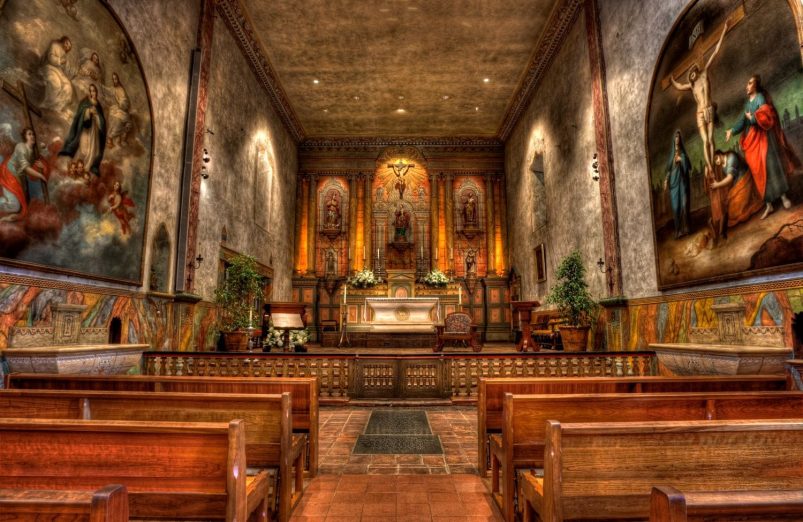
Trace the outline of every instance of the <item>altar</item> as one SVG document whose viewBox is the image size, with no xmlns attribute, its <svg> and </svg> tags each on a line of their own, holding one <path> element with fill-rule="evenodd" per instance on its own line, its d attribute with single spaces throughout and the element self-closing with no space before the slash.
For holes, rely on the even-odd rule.
<svg viewBox="0 0 803 522">
<path fill-rule="evenodd" d="M 396 333 L 432 333 L 435 329 L 435 324 L 440 322 L 439 312 L 440 308 L 440 300 L 436 297 L 396 298 L 367 297 L 365 301 L 366 309 L 366 319 L 365 324 L 371 332 Z"/>
</svg>

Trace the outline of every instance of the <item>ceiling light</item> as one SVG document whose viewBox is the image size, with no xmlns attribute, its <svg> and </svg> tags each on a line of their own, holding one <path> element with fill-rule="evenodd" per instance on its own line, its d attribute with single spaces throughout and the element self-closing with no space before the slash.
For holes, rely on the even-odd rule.
<svg viewBox="0 0 803 522">
<path fill-rule="evenodd" d="M 403 108 L 399 108 L 395 111 L 400 114 L 401 114 L 406 112 L 407 111 Z"/>
<path fill-rule="evenodd" d="M 318 84 L 320 83 L 318 79 L 313 79 L 313 83 L 317 85 Z"/>
<path fill-rule="evenodd" d="M 490 78 L 484 78 L 483 81 L 484 83 L 488 83 L 490 82 Z"/>
<path fill-rule="evenodd" d="M 448 95 L 443 95 L 442 98 L 443 100 L 447 100 L 451 97 Z"/>
<path fill-rule="evenodd" d="M 359 101 L 360 99 L 360 97 L 356 95 L 354 97 L 353 95 L 353 99 L 356 101 Z"/>
<path fill-rule="evenodd" d="M 480 108 L 477 106 L 476 108 L 475 106 L 475 111 L 478 112 Z"/>
<path fill-rule="evenodd" d="M 323 108 L 323 112 L 325 113 L 328 113 L 329 111 L 329 110 L 325 108 L 324 110 Z"/>
<path fill-rule="evenodd" d="M 409 6 L 408 5 L 407 10 L 412 11 L 417 11 L 418 9 L 418 7 L 413 6 Z"/>
<path fill-rule="evenodd" d="M 402 95 L 399 95 L 398 98 L 399 100 L 403 100 L 406 98 Z"/>
</svg>

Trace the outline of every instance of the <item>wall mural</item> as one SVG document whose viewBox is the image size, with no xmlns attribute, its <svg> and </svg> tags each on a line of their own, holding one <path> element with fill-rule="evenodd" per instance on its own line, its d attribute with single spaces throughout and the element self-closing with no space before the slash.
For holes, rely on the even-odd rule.
<svg viewBox="0 0 803 522">
<path fill-rule="evenodd" d="M 51 0 L 12 0 L 0 3 L 0 219 L 0 255 L 4 262 L 116 281 L 141 284 L 143 245 L 150 182 L 152 151 L 152 113 L 147 88 L 138 59 L 123 28 L 104 2 L 92 0 L 78 2 L 55 2 Z"/>
<path fill-rule="evenodd" d="M 803 260 L 803 122 L 800 113 L 803 108 L 803 75 L 798 27 L 801 8 L 797 0 L 697 0 L 691 3 L 670 33 L 656 68 L 648 112 L 647 144 L 659 288 L 677 287 L 800 267 Z"/>
</svg>

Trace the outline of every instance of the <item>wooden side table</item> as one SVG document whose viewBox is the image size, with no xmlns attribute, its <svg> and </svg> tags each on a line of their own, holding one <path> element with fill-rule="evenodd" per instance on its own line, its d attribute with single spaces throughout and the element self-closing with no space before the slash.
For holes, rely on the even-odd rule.
<svg viewBox="0 0 803 522">
<path fill-rule="evenodd" d="M 531 335 L 531 314 L 533 309 L 540 306 L 540 302 L 536 301 L 513 301 L 511 305 L 519 320 L 521 327 L 522 335 L 521 339 L 516 348 L 520 352 L 525 352 L 529 349 L 534 352 L 541 350 L 539 345 L 533 342 Z"/>
</svg>

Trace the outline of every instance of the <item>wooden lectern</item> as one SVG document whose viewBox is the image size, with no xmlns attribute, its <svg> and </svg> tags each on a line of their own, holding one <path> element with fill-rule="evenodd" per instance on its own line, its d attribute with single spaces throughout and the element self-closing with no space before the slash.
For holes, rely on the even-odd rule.
<svg viewBox="0 0 803 522">
<path fill-rule="evenodd" d="M 536 301 L 515 301 L 511 303 L 514 313 L 514 320 L 517 315 L 522 334 L 521 339 L 516 347 L 518 352 L 525 352 L 529 349 L 535 352 L 540 350 L 540 346 L 532 341 L 531 334 L 531 314 L 533 309 L 540 306 L 540 302 Z"/>
</svg>

